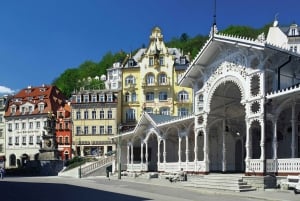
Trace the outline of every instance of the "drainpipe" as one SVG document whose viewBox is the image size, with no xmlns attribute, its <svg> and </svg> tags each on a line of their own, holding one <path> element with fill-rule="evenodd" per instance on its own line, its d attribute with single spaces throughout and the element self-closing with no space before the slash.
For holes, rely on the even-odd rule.
<svg viewBox="0 0 300 201">
<path fill-rule="evenodd" d="M 291 62 L 291 57 L 289 54 L 288 60 L 277 68 L 277 73 L 278 79 L 277 90 L 280 90 L 280 72 L 281 68 L 282 68 L 286 65 Z"/>
</svg>

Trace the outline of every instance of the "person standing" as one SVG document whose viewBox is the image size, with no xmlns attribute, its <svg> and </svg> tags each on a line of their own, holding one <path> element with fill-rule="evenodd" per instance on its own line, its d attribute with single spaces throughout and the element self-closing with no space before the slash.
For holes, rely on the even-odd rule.
<svg viewBox="0 0 300 201">
<path fill-rule="evenodd" d="M 0 167 L 0 176 L 2 180 L 4 178 L 5 170 L 3 167 Z"/>
</svg>

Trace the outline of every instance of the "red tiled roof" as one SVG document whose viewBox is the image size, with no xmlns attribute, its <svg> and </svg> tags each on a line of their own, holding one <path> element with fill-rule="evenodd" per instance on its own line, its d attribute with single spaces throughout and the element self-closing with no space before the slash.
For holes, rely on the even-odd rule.
<svg viewBox="0 0 300 201">
<path fill-rule="evenodd" d="M 32 87 L 28 87 L 21 90 L 9 100 L 8 106 L 5 112 L 6 117 L 10 116 L 29 115 L 28 110 L 26 113 L 22 114 L 21 107 L 22 105 L 27 104 L 32 104 L 32 112 L 29 114 L 46 114 L 49 112 L 56 112 L 59 108 L 61 106 L 65 104 L 66 100 L 66 98 L 56 86 L 48 85 L 42 85 L 44 86 Z M 44 103 L 44 110 L 40 113 L 38 105 L 42 103 Z M 14 106 L 12 105 L 16 106 L 16 110 L 15 114 L 12 114 L 11 110 L 11 106 Z"/>
</svg>

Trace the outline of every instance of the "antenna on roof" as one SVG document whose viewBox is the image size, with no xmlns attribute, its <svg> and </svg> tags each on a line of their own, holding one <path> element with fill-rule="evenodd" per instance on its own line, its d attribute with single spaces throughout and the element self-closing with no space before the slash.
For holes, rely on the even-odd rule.
<svg viewBox="0 0 300 201">
<path fill-rule="evenodd" d="M 213 17 L 213 23 L 211 28 L 210 37 L 212 37 L 218 32 L 216 24 L 217 24 L 216 21 L 216 0 L 214 0 L 214 5 L 213 14 L 214 12 Z"/>
<path fill-rule="evenodd" d="M 214 11 L 213 20 L 213 26 L 216 26 L 216 0 L 214 0 L 214 9 L 213 13 Z"/>
</svg>

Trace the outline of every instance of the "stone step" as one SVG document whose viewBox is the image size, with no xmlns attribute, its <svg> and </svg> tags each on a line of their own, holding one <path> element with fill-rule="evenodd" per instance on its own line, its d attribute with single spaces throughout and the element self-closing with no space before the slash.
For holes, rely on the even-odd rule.
<svg viewBox="0 0 300 201">
<path fill-rule="evenodd" d="M 201 188 L 205 189 L 209 189 L 214 190 L 212 189 L 221 190 L 233 191 L 240 192 L 257 190 L 248 184 L 243 179 L 241 175 L 237 175 L 219 174 L 210 174 L 212 175 L 194 176 L 190 176 L 184 186 L 189 187 Z"/>
</svg>

